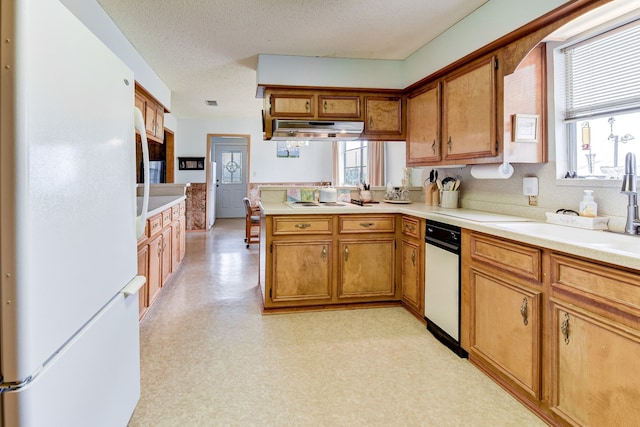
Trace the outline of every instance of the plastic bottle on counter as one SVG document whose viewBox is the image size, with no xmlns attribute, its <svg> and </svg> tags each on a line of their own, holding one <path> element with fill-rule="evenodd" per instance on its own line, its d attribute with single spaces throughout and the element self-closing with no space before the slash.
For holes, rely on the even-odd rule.
<svg viewBox="0 0 640 427">
<path fill-rule="evenodd" d="M 592 190 L 584 190 L 584 194 L 583 199 L 580 203 L 579 208 L 579 212 L 580 216 L 589 217 L 597 217 L 597 204 L 594 199 Z"/>
</svg>

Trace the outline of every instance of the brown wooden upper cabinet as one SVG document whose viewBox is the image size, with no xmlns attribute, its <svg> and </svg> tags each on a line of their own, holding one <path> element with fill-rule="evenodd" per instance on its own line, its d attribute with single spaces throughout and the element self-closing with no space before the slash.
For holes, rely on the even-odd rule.
<svg viewBox="0 0 640 427">
<path fill-rule="evenodd" d="M 387 136 L 392 140 L 404 135 L 402 121 L 402 97 L 398 96 L 365 96 L 365 122 L 364 135 L 371 136 L 377 135 L 382 136 Z"/>
<path fill-rule="evenodd" d="M 406 144 L 407 156 L 407 165 L 421 165 L 427 163 L 433 163 L 441 160 L 441 138 L 440 134 L 441 124 L 441 96 L 440 83 L 436 82 L 413 94 L 407 97 L 407 140 Z"/>
<path fill-rule="evenodd" d="M 164 106 L 157 101 L 150 95 L 136 84 L 135 97 L 135 106 L 141 110 L 145 124 L 147 138 L 152 141 L 163 143 L 164 141 L 164 116 L 165 110 Z"/>
<path fill-rule="evenodd" d="M 318 95 L 318 102 L 319 106 L 318 113 L 318 117 L 339 117 L 359 119 L 361 116 L 361 110 L 360 108 L 361 100 L 360 96 L 344 96 Z"/>
<path fill-rule="evenodd" d="M 266 139 L 270 139 L 272 135 L 272 119 L 292 119 L 364 121 L 365 126 L 362 139 L 375 140 L 405 140 L 405 124 L 403 98 L 401 93 L 383 93 L 361 90 L 307 89 L 277 87 L 279 88 L 265 88 L 264 130 Z"/>
<path fill-rule="evenodd" d="M 299 118 L 316 118 L 315 111 L 316 96 L 312 94 L 272 94 L 270 100 L 271 100 L 270 113 L 273 118 L 290 118 L 294 117 Z"/>
<path fill-rule="evenodd" d="M 442 125 L 443 155 L 443 160 L 452 160 L 471 159 L 481 157 L 494 157 L 498 155 L 498 143 L 496 133 L 496 80 L 497 60 L 494 55 L 476 62 L 470 66 L 443 78 L 443 121 Z"/>
</svg>

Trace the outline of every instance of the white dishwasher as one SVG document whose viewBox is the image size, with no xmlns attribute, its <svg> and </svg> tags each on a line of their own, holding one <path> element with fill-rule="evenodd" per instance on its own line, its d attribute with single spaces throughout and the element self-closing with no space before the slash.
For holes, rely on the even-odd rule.
<svg viewBox="0 0 640 427">
<path fill-rule="evenodd" d="M 425 237 L 425 287 L 424 296 L 425 300 L 424 309 L 427 328 L 437 339 L 448 347 L 460 357 L 468 357 L 467 352 L 460 347 L 460 228 L 448 224 L 432 221 L 427 221 Z"/>
</svg>

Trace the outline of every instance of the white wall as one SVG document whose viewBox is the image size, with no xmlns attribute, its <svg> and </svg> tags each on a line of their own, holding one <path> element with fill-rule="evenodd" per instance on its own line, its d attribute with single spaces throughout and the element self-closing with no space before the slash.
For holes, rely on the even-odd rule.
<svg viewBox="0 0 640 427">
<path fill-rule="evenodd" d="M 323 142 L 311 142 L 309 146 L 300 148 L 300 158 L 276 158 L 276 143 L 272 141 L 263 141 L 260 117 L 254 120 L 241 119 L 237 120 L 206 120 L 178 119 L 177 124 L 179 131 L 176 135 L 175 149 L 175 156 L 192 156 L 201 157 L 206 155 L 207 139 L 207 134 L 238 134 L 250 136 L 250 181 L 258 183 L 265 182 L 304 182 L 330 180 L 331 176 L 331 144 Z M 177 183 L 196 182 L 205 182 L 205 175 L 203 171 L 175 171 L 175 179 Z"/>
<path fill-rule="evenodd" d="M 170 109 L 171 105 L 171 92 L 167 86 L 146 62 L 121 32 L 102 8 L 95 0 L 60 0 L 64 5 L 79 19 L 108 47 L 126 64 L 133 70 L 135 79 L 160 102 L 166 107 Z M 172 121 L 165 125 L 171 129 Z"/>
</svg>

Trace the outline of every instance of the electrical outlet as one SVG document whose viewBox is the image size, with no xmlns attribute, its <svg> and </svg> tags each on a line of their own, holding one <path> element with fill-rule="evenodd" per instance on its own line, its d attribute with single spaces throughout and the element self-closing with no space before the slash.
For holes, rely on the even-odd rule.
<svg viewBox="0 0 640 427">
<path fill-rule="evenodd" d="M 528 198 L 528 202 L 530 206 L 537 206 L 537 196 L 529 196 Z"/>
</svg>

